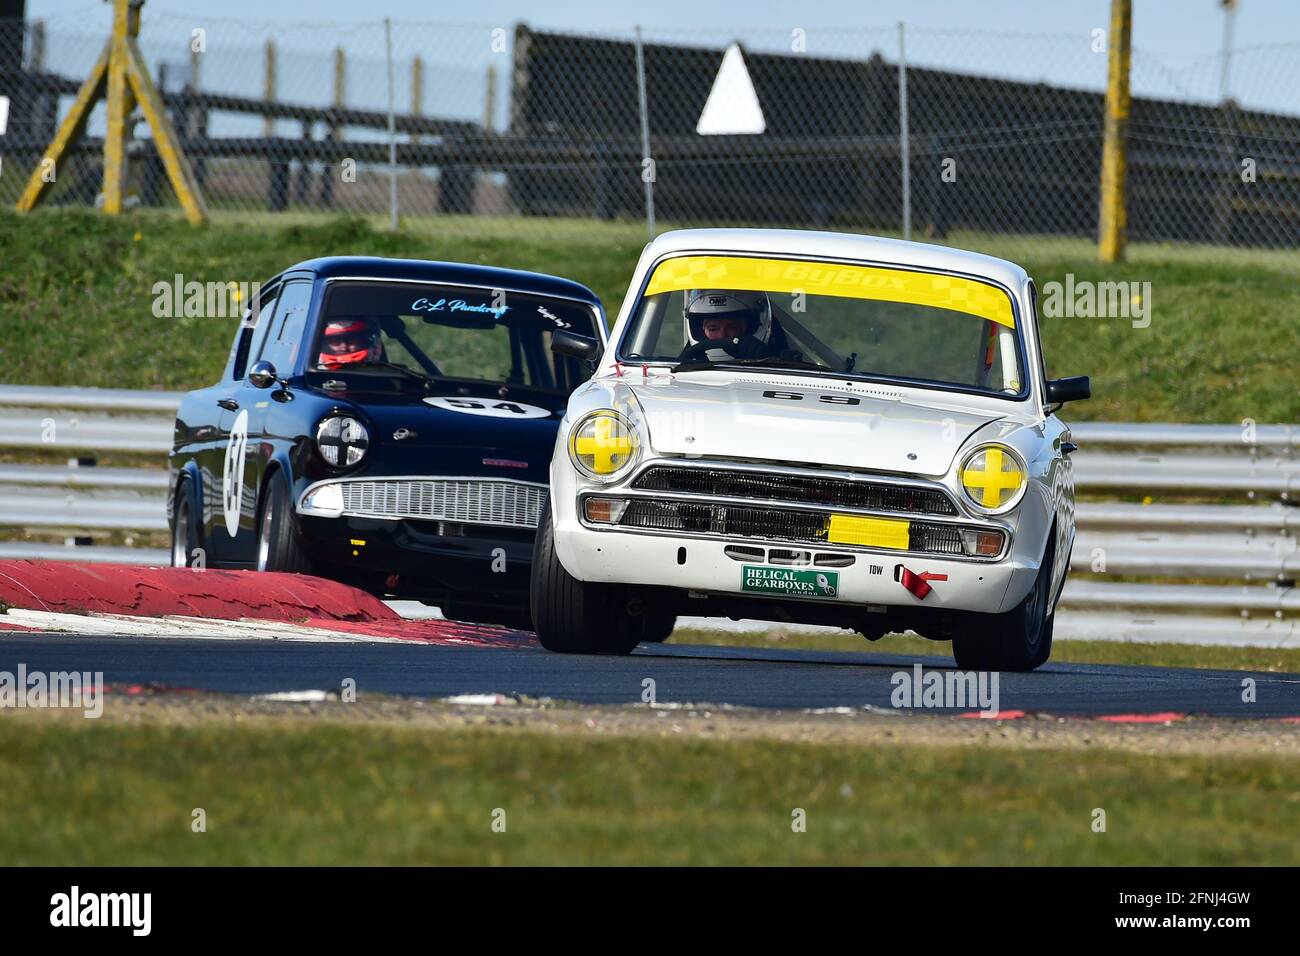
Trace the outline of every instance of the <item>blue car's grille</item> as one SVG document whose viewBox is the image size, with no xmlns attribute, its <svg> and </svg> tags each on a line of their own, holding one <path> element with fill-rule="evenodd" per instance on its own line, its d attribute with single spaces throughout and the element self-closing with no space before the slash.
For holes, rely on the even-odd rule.
<svg viewBox="0 0 1300 956">
<path fill-rule="evenodd" d="M 532 529 L 537 527 L 547 491 L 546 486 L 492 479 L 369 479 L 341 481 L 345 513 L 353 516 L 436 520 Z"/>
</svg>

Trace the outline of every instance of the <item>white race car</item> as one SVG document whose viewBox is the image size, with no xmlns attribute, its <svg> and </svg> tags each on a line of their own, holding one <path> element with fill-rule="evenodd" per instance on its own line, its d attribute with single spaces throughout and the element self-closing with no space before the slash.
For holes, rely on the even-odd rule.
<svg viewBox="0 0 1300 956">
<path fill-rule="evenodd" d="M 680 614 L 842 626 L 872 639 L 905 628 L 952 644 L 961 668 L 1029 670 L 1048 660 L 1054 615 L 1075 535 L 1071 431 L 1055 414 L 1061 403 L 1090 396 L 1087 377 L 1047 380 L 1038 331 L 1034 283 L 1022 268 L 1004 260 L 939 246 L 862 236 L 786 230 L 717 229 L 670 232 L 651 242 L 640 259 L 608 346 L 563 332 L 551 347 L 598 363 L 595 376 L 570 396 L 550 467 L 550 500 L 537 535 L 531 590 L 532 615 L 541 645 L 559 652 L 628 653 L 642 640 L 663 640 Z"/>
</svg>

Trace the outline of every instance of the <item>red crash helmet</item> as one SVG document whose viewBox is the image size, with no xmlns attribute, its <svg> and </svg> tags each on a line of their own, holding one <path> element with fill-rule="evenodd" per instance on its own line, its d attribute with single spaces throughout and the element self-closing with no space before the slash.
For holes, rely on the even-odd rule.
<svg viewBox="0 0 1300 956">
<path fill-rule="evenodd" d="M 317 363 L 325 369 L 335 369 L 380 358 L 379 327 L 373 320 L 365 318 L 347 318 L 328 320 L 322 333 L 322 349 Z"/>
</svg>

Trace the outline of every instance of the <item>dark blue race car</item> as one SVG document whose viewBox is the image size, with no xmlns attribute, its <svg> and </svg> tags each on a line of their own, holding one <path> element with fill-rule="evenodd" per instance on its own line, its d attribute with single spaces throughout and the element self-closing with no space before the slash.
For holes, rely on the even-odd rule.
<svg viewBox="0 0 1300 956">
<path fill-rule="evenodd" d="M 424 600 L 457 619 L 526 626 L 533 538 L 546 497 L 549 461 L 569 393 L 591 373 L 584 360 L 550 351 L 552 337 L 562 332 L 606 342 L 603 307 L 594 293 L 578 283 L 550 276 L 473 265 L 359 257 L 334 257 L 301 262 L 264 284 L 238 331 L 219 384 L 187 394 L 178 412 L 170 464 L 169 516 L 174 564 L 316 573 L 383 595 Z"/>
</svg>

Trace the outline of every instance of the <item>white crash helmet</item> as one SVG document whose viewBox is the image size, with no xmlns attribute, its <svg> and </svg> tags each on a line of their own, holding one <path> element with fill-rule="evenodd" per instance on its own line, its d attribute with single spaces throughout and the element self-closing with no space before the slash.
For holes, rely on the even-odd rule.
<svg viewBox="0 0 1300 956">
<path fill-rule="evenodd" d="M 746 333 L 766 344 L 772 339 L 772 309 L 767 293 L 735 290 L 703 289 L 691 289 L 685 293 L 683 312 L 686 337 L 689 345 L 694 345 L 704 340 L 702 325 L 705 319 L 741 316 L 746 319 Z"/>
</svg>

